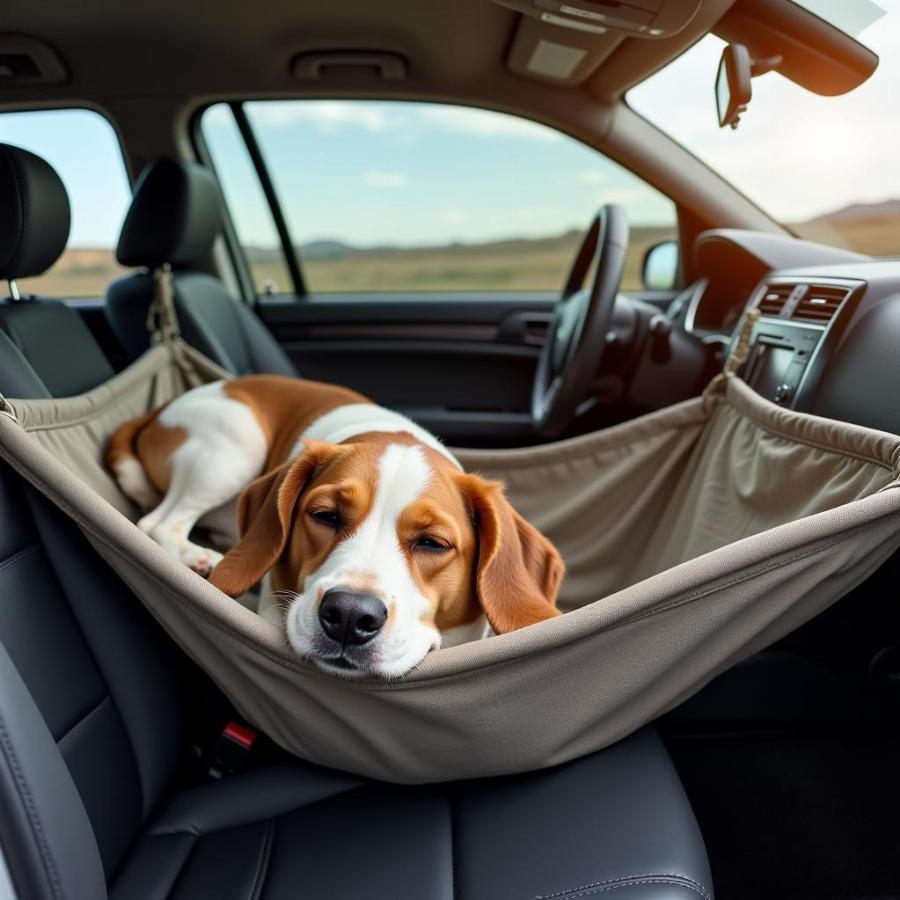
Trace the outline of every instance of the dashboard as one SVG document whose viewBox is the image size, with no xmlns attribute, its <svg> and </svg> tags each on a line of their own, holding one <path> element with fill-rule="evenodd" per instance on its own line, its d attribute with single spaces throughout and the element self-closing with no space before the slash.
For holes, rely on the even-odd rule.
<svg viewBox="0 0 900 900">
<path fill-rule="evenodd" d="M 892 432 L 900 432 L 900 260 L 879 260 L 785 236 L 725 229 L 703 233 L 694 246 L 695 283 L 672 304 L 668 315 L 686 331 L 708 343 L 718 342 L 727 347 L 745 310 L 758 309 L 760 314 L 753 332 L 752 350 L 741 375 L 763 396 L 781 405 Z"/>
</svg>

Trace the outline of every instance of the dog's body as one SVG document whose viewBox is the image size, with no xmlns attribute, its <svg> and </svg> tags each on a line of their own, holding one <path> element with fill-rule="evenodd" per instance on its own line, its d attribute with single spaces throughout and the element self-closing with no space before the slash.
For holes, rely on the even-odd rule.
<svg viewBox="0 0 900 900">
<path fill-rule="evenodd" d="M 499 485 L 463 473 L 455 459 L 437 439 L 410 420 L 344 388 L 280 376 L 254 375 L 195 388 L 161 409 L 124 424 L 110 439 L 106 460 L 124 492 L 148 512 L 137 524 L 169 552 L 234 597 L 266 577 L 260 613 L 285 625 L 293 649 L 327 669 L 352 674 L 400 675 L 419 662 L 430 649 L 481 637 L 489 626 L 502 633 L 557 614 L 554 603 L 562 573 L 560 558 L 550 543 L 511 509 Z M 218 536 L 216 542 L 231 548 L 225 556 L 190 541 L 191 530 L 199 523 Z"/>
</svg>

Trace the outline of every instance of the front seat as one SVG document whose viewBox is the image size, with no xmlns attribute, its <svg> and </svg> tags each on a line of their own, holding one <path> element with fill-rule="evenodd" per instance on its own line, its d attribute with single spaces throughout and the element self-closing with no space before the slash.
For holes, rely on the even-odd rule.
<svg viewBox="0 0 900 900">
<path fill-rule="evenodd" d="M 116 253 L 120 265 L 145 269 L 116 281 L 108 288 L 106 310 L 109 324 L 128 355 L 133 359 L 148 348 L 147 313 L 153 298 L 153 271 L 167 264 L 172 266 L 175 306 L 183 336 L 188 343 L 235 375 L 263 373 L 297 376 L 296 369 L 277 342 L 251 310 L 231 296 L 219 279 L 195 268 L 208 258 L 214 242 L 222 229 L 222 203 L 217 183 L 211 171 L 198 164 L 162 159 L 149 164 L 138 178 L 133 199 L 122 229 Z"/>
</svg>

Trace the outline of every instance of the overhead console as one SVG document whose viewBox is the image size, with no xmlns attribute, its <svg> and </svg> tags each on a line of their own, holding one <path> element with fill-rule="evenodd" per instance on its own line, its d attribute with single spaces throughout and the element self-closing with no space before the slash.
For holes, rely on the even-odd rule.
<svg viewBox="0 0 900 900">
<path fill-rule="evenodd" d="M 543 22 L 583 33 L 602 34 L 610 32 L 619 32 L 626 36 L 656 38 L 666 37 L 679 31 L 691 21 L 700 5 L 700 0 L 496 0 L 501 4 Z"/>
<path fill-rule="evenodd" d="M 522 14 L 507 60 L 508 67 L 517 74 L 550 82 L 573 84 L 583 82 L 625 38 L 659 39 L 668 37 L 684 29 L 694 18 L 702 0 L 494 0 L 499 4 Z"/>
</svg>

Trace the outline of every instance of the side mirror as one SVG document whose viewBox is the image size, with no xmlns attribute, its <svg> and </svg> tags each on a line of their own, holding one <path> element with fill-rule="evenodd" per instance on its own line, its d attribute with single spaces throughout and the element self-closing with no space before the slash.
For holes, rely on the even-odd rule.
<svg viewBox="0 0 900 900">
<path fill-rule="evenodd" d="M 649 290 L 671 290 L 677 286 L 679 273 L 679 247 L 677 242 L 673 240 L 666 240 L 649 247 L 644 255 L 642 266 L 642 280 L 645 288 Z"/>
<path fill-rule="evenodd" d="M 747 48 L 740 44 L 729 44 L 724 48 L 717 73 L 715 89 L 719 126 L 737 128 L 741 115 L 746 109 L 752 97 L 752 64 Z"/>
</svg>

